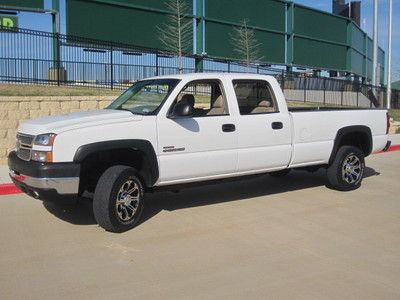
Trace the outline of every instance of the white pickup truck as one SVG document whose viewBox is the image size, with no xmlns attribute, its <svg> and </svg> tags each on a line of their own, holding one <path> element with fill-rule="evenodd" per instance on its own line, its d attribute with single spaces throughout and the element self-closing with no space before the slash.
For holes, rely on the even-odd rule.
<svg viewBox="0 0 400 300">
<path fill-rule="evenodd" d="M 198 73 L 150 78 L 137 82 L 105 109 L 95 110 L 41 118 L 23 123 L 18 130 L 16 150 L 9 154 L 10 175 L 15 184 L 27 194 L 42 200 L 77 197 L 88 191 L 93 194 L 94 215 L 100 226 L 109 231 L 120 232 L 132 228 L 139 222 L 145 200 L 144 193 L 162 188 L 176 190 L 195 182 L 204 182 L 247 175 L 268 173 L 279 176 L 285 175 L 293 168 L 317 169 L 322 167 L 327 170 L 328 186 L 344 191 L 356 189 L 360 186 L 365 168 L 364 157 L 389 147 L 387 110 L 377 109 L 311 108 L 288 109 L 282 90 L 275 78 L 270 76 L 243 74 L 205 74 Z"/>
</svg>

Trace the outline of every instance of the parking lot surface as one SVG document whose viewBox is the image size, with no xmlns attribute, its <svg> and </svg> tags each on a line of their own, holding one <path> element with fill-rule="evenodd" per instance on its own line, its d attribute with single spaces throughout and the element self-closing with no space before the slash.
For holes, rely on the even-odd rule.
<svg viewBox="0 0 400 300">
<path fill-rule="evenodd" d="M 308 173 L 296 170 L 284 178 L 272 178 L 267 175 L 247 180 L 185 190 L 179 193 L 162 193 L 149 195 L 146 205 L 145 221 L 136 228 L 123 234 L 114 234 L 106 232 L 96 225 L 91 210 L 90 202 L 84 201 L 72 206 L 43 203 L 21 194 L 0 197 L 0 299 L 137 299 L 327 299 L 400 299 L 400 151 L 370 156 L 367 160 L 367 172 L 361 188 L 351 192 L 338 192 L 326 188 L 324 172 Z"/>
</svg>

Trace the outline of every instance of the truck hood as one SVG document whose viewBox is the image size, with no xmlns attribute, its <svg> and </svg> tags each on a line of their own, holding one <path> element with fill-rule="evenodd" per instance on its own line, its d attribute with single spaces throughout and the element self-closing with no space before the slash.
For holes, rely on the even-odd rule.
<svg viewBox="0 0 400 300">
<path fill-rule="evenodd" d="M 128 111 L 115 110 L 109 109 L 97 109 L 99 110 L 94 110 L 44 117 L 27 121 L 21 124 L 18 130 L 19 132 L 31 135 L 36 135 L 46 133 L 54 133 L 58 134 L 65 131 L 86 127 L 125 122 L 138 121 L 142 119 L 143 117 L 139 115 L 135 115 Z"/>
</svg>

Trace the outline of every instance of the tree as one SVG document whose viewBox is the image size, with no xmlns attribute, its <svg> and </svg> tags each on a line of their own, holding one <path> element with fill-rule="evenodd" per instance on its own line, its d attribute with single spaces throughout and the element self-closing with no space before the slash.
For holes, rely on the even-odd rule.
<svg viewBox="0 0 400 300">
<path fill-rule="evenodd" d="M 259 49 L 261 44 L 257 40 L 255 36 L 254 30 L 248 27 L 249 19 L 243 19 L 239 27 L 233 27 L 233 33 L 231 36 L 231 41 L 233 46 L 233 50 L 239 57 L 242 60 L 246 63 L 246 67 L 253 63 L 257 63 L 261 61 L 264 57 L 260 55 Z"/>
<path fill-rule="evenodd" d="M 261 44 L 256 39 L 254 30 L 248 27 L 249 19 L 243 19 L 240 26 L 233 28 L 233 34 L 231 35 L 231 39 L 234 51 L 239 57 L 242 60 L 246 63 L 246 66 L 248 66 L 252 63 L 256 63 L 261 62 L 264 57 L 259 54 L 259 49 Z"/>
<path fill-rule="evenodd" d="M 178 65 L 179 73 L 182 73 L 183 67 L 183 54 L 190 49 L 192 33 L 192 20 L 186 16 L 190 13 L 190 7 L 187 2 L 187 0 L 168 0 L 165 4 L 171 12 L 168 16 L 166 23 L 161 26 L 156 26 L 159 33 L 159 40 L 164 46 L 167 51 L 175 54 L 178 58 Z"/>
</svg>

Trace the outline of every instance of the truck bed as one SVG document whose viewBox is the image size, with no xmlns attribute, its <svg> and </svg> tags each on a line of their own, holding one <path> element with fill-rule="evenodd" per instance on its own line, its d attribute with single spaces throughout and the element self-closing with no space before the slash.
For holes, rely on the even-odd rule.
<svg viewBox="0 0 400 300">
<path fill-rule="evenodd" d="M 330 155 L 336 135 L 339 129 L 351 126 L 358 126 L 362 125 L 367 127 L 372 131 L 373 152 L 380 150 L 385 146 L 387 140 L 386 133 L 386 123 L 382 122 L 376 122 L 376 120 L 384 120 L 386 117 L 386 110 L 382 109 L 356 108 L 328 107 L 300 107 L 288 109 L 292 120 L 292 126 L 293 130 L 292 134 L 293 154 L 291 161 L 291 167 L 297 167 L 312 163 L 313 164 L 327 164 Z"/>
</svg>

